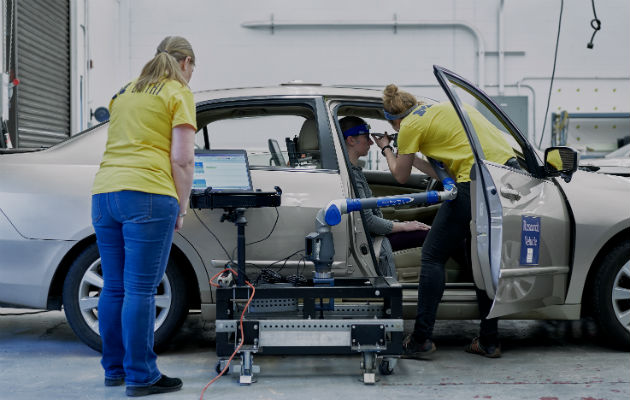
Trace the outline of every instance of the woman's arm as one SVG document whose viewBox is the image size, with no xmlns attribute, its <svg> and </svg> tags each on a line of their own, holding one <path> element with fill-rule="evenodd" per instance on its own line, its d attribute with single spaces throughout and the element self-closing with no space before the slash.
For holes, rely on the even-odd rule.
<svg viewBox="0 0 630 400">
<path fill-rule="evenodd" d="M 387 148 L 384 153 L 390 170 L 395 179 L 400 183 L 405 183 L 408 179 L 411 173 L 411 169 L 413 164 L 414 164 L 415 154 L 410 154 L 396 155 L 391 148 Z"/>
<path fill-rule="evenodd" d="M 436 173 L 432 166 L 428 161 L 421 158 L 417 156 L 415 156 L 413 164 L 414 167 L 435 179 L 439 181 L 439 178 Z"/>
<path fill-rule="evenodd" d="M 171 151 L 170 155 L 172 174 L 177 194 L 179 199 L 180 213 L 177 219 L 175 230 L 178 231 L 183 226 L 183 216 L 187 212 L 189 199 L 193 180 L 194 162 L 194 142 L 195 130 L 189 125 L 178 125 L 172 129 L 172 134 Z"/>
<path fill-rule="evenodd" d="M 381 150 L 387 146 L 388 146 L 383 153 L 386 158 L 390 171 L 396 180 L 400 183 L 405 183 L 408 179 L 411 173 L 412 166 L 432 177 L 439 180 L 433 168 L 429 162 L 413 154 L 396 155 L 390 145 L 392 140 L 387 134 L 381 137 L 373 136 L 373 140 Z"/>
</svg>

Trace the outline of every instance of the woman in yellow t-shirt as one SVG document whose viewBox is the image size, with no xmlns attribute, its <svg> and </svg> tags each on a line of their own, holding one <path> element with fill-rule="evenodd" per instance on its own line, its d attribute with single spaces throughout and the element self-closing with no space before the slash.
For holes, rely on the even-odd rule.
<svg viewBox="0 0 630 400">
<path fill-rule="evenodd" d="M 398 154 L 394 153 L 389 136 L 374 139 L 381 150 L 395 179 L 403 184 L 409 178 L 412 166 L 437 179 L 436 173 L 429 162 L 418 157 L 418 152 L 443 163 L 450 176 L 456 181 L 457 191 L 456 199 L 442 204 L 433 222 L 432 227 L 423 245 L 421 263 L 422 267 L 418 292 L 418 305 L 414 332 L 405 337 L 403 344 L 404 355 L 411 358 L 421 358 L 435 351 L 432 335 L 436 314 L 445 286 L 445 275 L 444 266 L 449 257 L 461 252 L 463 242 L 469 243 L 471 214 L 470 191 L 470 171 L 474 161 L 473 155 L 466 133 L 451 103 L 420 104 L 412 94 L 398 89 L 396 85 L 390 84 L 384 90 L 383 105 L 386 117 L 398 133 Z M 488 160 L 518 168 L 514 152 L 500 131 L 471 106 L 465 105 Z M 480 335 L 465 349 L 469 352 L 493 358 L 500 357 L 497 319 L 485 319 L 490 309 L 491 303 L 485 292 L 477 290 L 477 296 L 481 317 Z"/>
<path fill-rule="evenodd" d="M 102 365 L 105 371 L 105 386 L 126 385 L 126 395 L 137 396 L 176 391 L 182 387 L 182 380 L 162 375 L 157 366 L 157 357 L 154 351 L 155 293 L 165 272 L 174 233 L 182 227 L 192 184 L 196 124 L 195 103 L 188 85 L 194 69 L 195 55 L 189 42 L 184 38 L 172 36 L 166 38 L 158 45 L 156 54 L 144 67 L 139 77 L 126 85 L 115 94 L 110 103 L 110 117 L 106 147 L 92 190 L 92 219 L 100 254 L 104 285 L 99 300 L 99 328 L 102 341 Z"/>
</svg>

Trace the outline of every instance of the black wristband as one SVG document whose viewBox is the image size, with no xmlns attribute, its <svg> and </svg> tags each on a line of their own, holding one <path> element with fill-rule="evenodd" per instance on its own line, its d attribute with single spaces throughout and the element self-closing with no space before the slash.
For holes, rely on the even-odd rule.
<svg viewBox="0 0 630 400">
<path fill-rule="evenodd" d="M 393 147 L 391 145 L 388 145 L 384 146 L 381 150 L 382 155 L 385 156 L 385 150 L 388 149 L 392 150 L 392 154 L 393 152 Z"/>
</svg>

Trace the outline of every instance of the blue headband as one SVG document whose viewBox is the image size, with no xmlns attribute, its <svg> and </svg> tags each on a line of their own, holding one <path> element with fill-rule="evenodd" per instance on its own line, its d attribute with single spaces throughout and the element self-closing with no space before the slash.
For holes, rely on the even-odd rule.
<svg viewBox="0 0 630 400">
<path fill-rule="evenodd" d="M 362 124 L 348 129 L 344 131 L 343 132 L 344 137 L 356 136 L 358 135 L 365 134 L 369 134 L 369 132 L 370 126 L 366 124 Z"/>
<path fill-rule="evenodd" d="M 388 113 L 385 109 L 384 111 L 384 115 L 387 120 L 392 121 L 400 119 L 402 119 L 412 112 L 417 106 L 417 104 L 405 111 L 399 114 L 395 115 Z"/>
</svg>

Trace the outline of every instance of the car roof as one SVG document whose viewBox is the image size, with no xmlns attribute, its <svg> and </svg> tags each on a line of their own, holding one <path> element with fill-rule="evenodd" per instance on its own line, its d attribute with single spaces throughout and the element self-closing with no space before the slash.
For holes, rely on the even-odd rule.
<svg viewBox="0 0 630 400">
<path fill-rule="evenodd" d="M 334 86 L 324 86 L 316 84 L 288 83 L 275 86 L 261 87 L 221 89 L 200 91 L 194 91 L 195 101 L 199 102 L 224 99 L 229 98 L 247 98 L 266 97 L 303 96 L 308 97 L 312 96 L 360 98 L 372 100 L 382 100 L 382 90 Z"/>
</svg>

